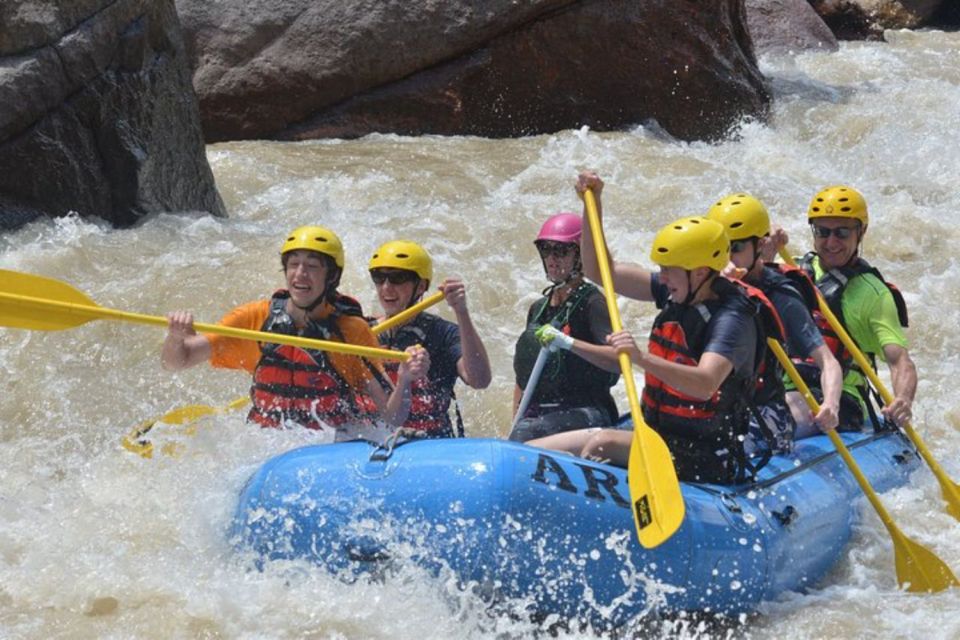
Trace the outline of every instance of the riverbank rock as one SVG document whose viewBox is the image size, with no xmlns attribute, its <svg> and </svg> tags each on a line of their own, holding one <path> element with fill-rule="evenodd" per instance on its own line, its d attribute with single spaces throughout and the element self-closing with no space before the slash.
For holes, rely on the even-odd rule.
<svg viewBox="0 0 960 640">
<path fill-rule="evenodd" d="M 204 131 L 208 141 L 250 138 L 294 139 L 359 136 L 373 132 L 511 137 L 588 125 L 596 129 L 615 129 L 654 119 L 669 134 L 686 140 L 722 137 L 745 116 L 764 117 L 770 99 L 753 54 L 741 0 L 656 2 L 637 0 L 485 0 L 460 0 L 412 5 L 407 0 L 306 0 L 238 1 L 228 6 L 203 0 L 177 0 L 193 62 Z"/>
<path fill-rule="evenodd" d="M 756 54 L 798 52 L 815 50 L 834 51 L 838 50 L 838 42 L 833 33 L 812 7 L 807 0 L 746 0 L 747 21 Z"/>
<path fill-rule="evenodd" d="M 810 4 L 839 39 L 881 39 L 884 29 L 912 29 L 929 26 L 936 26 L 937 16 L 944 14 L 944 8 L 957 0 L 809 0 Z"/>
<path fill-rule="evenodd" d="M 173 0 L 4 0 L 0 5 L 0 228 L 14 228 L 40 216 L 60 216 L 70 212 L 99 217 L 119 226 L 131 225 L 145 214 L 163 211 L 204 211 L 217 215 L 225 215 L 206 156 L 188 64 Z"/>
</svg>

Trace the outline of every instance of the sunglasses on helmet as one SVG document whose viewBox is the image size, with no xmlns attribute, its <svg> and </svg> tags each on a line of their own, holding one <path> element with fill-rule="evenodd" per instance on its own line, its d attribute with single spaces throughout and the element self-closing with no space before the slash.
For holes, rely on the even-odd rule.
<svg viewBox="0 0 960 640">
<path fill-rule="evenodd" d="M 579 246 L 572 243 L 565 243 L 549 241 L 540 241 L 535 244 L 542 259 L 552 255 L 553 256 L 562 258 L 572 253 Z"/>
<path fill-rule="evenodd" d="M 388 281 L 394 285 L 400 285 L 413 281 L 418 278 L 417 274 L 411 271 L 402 270 L 388 271 L 373 270 L 369 273 L 375 285 L 381 285 Z"/>
<path fill-rule="evenodd" d="M 848 239 L 859 227 L 851 227 L 843 226 L 832 228 L 812 223 L 811 224 L 811 228 L 815 236 L 821 239 L 826 239 L 833 235 L 842 240 Z"/>
</svg>

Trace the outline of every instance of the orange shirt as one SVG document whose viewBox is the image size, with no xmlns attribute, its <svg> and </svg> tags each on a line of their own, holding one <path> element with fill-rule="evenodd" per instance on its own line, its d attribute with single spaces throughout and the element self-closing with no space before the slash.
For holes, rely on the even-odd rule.
<svg viewBox="0 0 960 640">
<path fill-rule="evenodd" d="M 211 366 L 223 368 L 244 369 L 253 374 L 261 355 L 259 342 L 210 334 L 205 334 L 211 345 Z M 358 391 L 365 392 L 368 382 L 373 379 L 373 375 L 360 356 L 326 352 L 331 363 L 349 385 Z M 242 305 L 230 311 L 220 320 L 221 325 L 259 331 L 269 315 L 270 300 L 261 300 Z M 337 320 L 337 325 L 344 338 L 344 343 L 381 348 L 377 339 L 364 319 L 356 316 L 342 315 Z M 321 318 L 328 317 L 334 308 L 325 301 L 319 309 Z M 382 375 L 383 371 L 382 363 L 375 359 L 367 359 Z"/>
</svg>

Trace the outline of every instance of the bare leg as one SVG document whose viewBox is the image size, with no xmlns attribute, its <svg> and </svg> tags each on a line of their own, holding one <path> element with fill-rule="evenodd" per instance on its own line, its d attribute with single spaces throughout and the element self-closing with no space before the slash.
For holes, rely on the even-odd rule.
<svg viewBox="0 0 960 640">
<path fill-rule="evenodd" d="M 603 429 L 594 433 L 582 450 L 581 457 L 592 460 L 607 462 L 613 465 L 626 468 L 628 463 L 633 436 L 633 432 L 616 429 Z"/>
<path fill-rule="evenodd" d="M 790 391 L 786 393 L 786 402 L 790 410 L 796 424 L 796 430 L 794 434 L 794 440 L 810 437 L 821 433 L 819 429 L 813 420 L 813 415 L 802 396 L 798 391 Z"/>
<path fill-rule="evenodd" d="M 579 457 L 584 448 L 592 436 L 601 430 L 601 428 L 588 428 L 569 431 L 527 441 L 525 445 L 566 452 Z"/>
</svg>

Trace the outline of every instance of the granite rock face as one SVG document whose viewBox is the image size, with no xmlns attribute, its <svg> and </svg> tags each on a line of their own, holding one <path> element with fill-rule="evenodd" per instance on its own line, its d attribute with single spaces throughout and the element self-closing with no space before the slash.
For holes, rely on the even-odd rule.
<svg viewBox="0 0 960 640">
<path fill-rule="evenodd" d="M 815 50 L 834 51 L 838 50 L 838 42 L 833 33 L 812 7 L 807 0 L 746 0 L 747 21 L 757 55 L 772 53 L 798 52 Z"/>
<path fill-rule="evenodd" d="M 764 117 L 769 103 L 768 90 L 754 58 L 742 0 L 656 2 L 652 0 L 452 0 L 411 3 L 406 0 L 249 0 L 227 3 L 208 0 L 176 0 L 191 57 L 204 131 L 208 141 L 251 138 L 294 139 L 359 136 L 372 132 L 510 137 L 548 132 L 584 125 L 611 130 L 655 119 L 669 134 L 686 140 L 723 137 L 744 116 Z"/>
<path fill-rule="evenodd" d="M 225 215 L 206 157 L 189 67 L 173 0 L 7 0 L 0 4 L 0 228 L 14 228 L 42 216 L 60 216 L 72 211 L 84 216 L 98 217 L 118 226 L 132 225 L 145 214 L 163 211 L 204 211 L 217 215 Z"/>
</svg>

